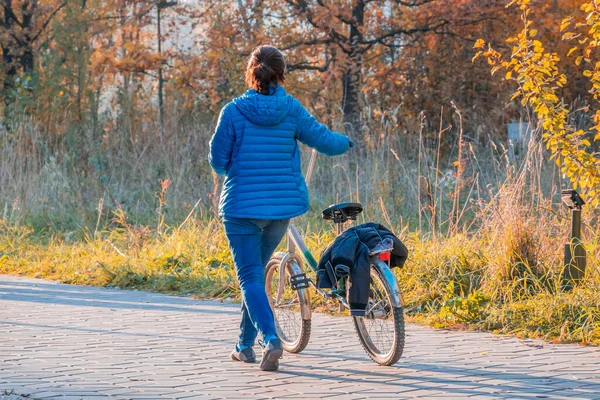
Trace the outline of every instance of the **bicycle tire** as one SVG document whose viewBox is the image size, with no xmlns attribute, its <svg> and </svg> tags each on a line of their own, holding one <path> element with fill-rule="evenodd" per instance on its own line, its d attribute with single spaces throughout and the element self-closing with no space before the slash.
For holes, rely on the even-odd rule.
<svg viewBox="0 0 600 400">
<path fill-rule="evenodd" d="M 388 282 L 377 271 L 372 265 L 370 272 L 371 284 L 369 292 L 369 305 L 373 304 L 377 304 L 377 299 L 373 298 L 382 294 L 376 294 L 376 290 L 384 289 L 387 304 L 382 311 L 386 313 L 385 318 L 353 317 L 354 326 L 362 346 L 365 351 L 373 361 L 384 366 L 390 366 L 394 364 L 401 358 L 405 343 L 405 325 L 403 311 L 403 307 L 394 307 L 391 298 L 392 291 Z M 375 342 L 379 342 L 371 337 L 370 331 L 367 326 L 367 321 L 374 321 L 379 319 L 388 321 L 393 330 L 392 340 L 389 349 L 380 350 Z M 379 286 L 374 290 L 373 285 Z"/>
<path fill-rule="evenodd" d="M 311 320 L 302 318 L 300 309 L 294 311 L 294 317 L 297 322 L 294 328 L 290 327 L 289 312 L 283 311 L 289 309 L 282 307 L 274 307 L 274 292 L 273 283 L 278 283 L 278 273 L 277 279 L 273 279 L 275 273 L 281 266 L 282 257 L 278 256 L 273 256 L 265 268 L 265 289 L 274 315 L 278 335 L 285 350 L 291 353 L 299 353 L 306 348 L 310 340 L 311 328 Z M 291 297 L 295 297 L 299 307 L 300 302 L 299 291 L 293 290 L 290 286 L 285 289 L 291 302 Z M 290 285 L 289 278 L 292 274 L 291 264 L 287 263 L 286 273 L 288 276 L 285 281 L 287 285 Z M 307 289 L 298 289 L 306 291 L 304 295 L 308 296 Z"/>
</svg>

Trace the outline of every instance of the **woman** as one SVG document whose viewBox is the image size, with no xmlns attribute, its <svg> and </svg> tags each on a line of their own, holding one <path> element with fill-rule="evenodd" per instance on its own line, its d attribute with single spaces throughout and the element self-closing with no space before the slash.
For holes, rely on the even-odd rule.
<svg viewBox="0 0 600 400">
<path fill-rule="evenodd" d="M 245 79 L 250 89 L 242 96 L 234 99 L 223 108 L 210 144 L 209 163 L 217 173 L 226 175 L 219 206 L 219 212 L 228 240 L 242 294 L 242 312 L 239 340 L 230 358 L 237 361 L 255 362 L 254 345 L 258 332 L 262 334 L 264 346 L 260 366 L 260 370 L 273 371 L 278 369 L 283 350 L 275 328 L 274 317 L 264 288 L 264 269 L 268 261 L 285 234 L 290 219 L 304 213 L 309 209 L 308 190 L 301 172 L 299 141 L 327 155 L 340 155 L 349 149 L 353 143 L 345 136 L 331 131 L 321 124 L 293 97 L 287 94 L 281 84 L 285 83 L 285 61 L 281 52 L 273 46 L 260 46 L 253 51 L 248 62 Z"/>
</svg>

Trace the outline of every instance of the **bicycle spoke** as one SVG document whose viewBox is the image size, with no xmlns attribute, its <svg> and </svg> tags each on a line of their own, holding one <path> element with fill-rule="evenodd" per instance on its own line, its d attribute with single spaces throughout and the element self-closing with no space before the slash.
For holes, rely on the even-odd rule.
<svg viewBox="0 0 600 400">
<path fill-rule="evenodd" d="M 283 341 L 295 341 L 300 335 L 302 328 L 302 318 L 300 310 L 300 304 L 296 292 L 289 287 L 284 287 L 280 289 L 279 285 L 280 284 L 279 268 L 270 275 L 270 285 L 266 286 L 270 288 L 270 293 L 266 293 L 270 296 L 273 305 L 277 331 Z M 284 281 L 287 285 L 289 282 L 289 272 L 285 271 L 286 277 Z"/>
<path fill-rule="evenodd" d="M 394 344 L 394 321 L 390 317 L 390 311 L 392 308 L 388 300 L 381 282 L 379 278 L 372 279 L 370 290 L 370 297 L 366 313 L 369 317 L 360 319 L 372 344 L 376 351 L 383 354 L 389 352 Z M 375 313 L 380 310 L 384 312 L 384 317 L 378 317 Z"/>
</svg>

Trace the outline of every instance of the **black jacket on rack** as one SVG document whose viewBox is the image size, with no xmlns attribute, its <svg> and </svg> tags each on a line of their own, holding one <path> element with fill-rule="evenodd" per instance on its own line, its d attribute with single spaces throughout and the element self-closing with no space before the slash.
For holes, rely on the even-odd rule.
<svg viewBox="0 0 600 400">
<path fill-rule="evenodd" d="M 385 239 L 390 239 L 393 243 L 393 250 L 391 254 L 390 266 L 402 268 L 408 256 L 408 251 L 405 245 L 387 228 L 377 223 L 366 223 L 348 229 L 335 239 L 324 251 L 319 262 L 317 273 L 317 287 L 322 288 L 331 288 L 337 286 L 337 280 L 348 270 L 349 276 L 348 299 L 351 315 L 358 316 L 364 316 L 369 297 L 370 279 L 370 270 L 369 253 Z"/>
</svg>

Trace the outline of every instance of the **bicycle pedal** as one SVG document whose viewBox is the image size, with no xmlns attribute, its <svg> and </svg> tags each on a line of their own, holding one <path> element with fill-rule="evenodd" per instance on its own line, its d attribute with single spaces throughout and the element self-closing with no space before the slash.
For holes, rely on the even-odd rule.
<svg viewBox="0 0 600 400">
<path fill-rule="evenodd" d="M 302 289 L 310 287 L 309 286 L 310 279 L 308 278 L 307 277 L 305 273 L 301 273 L 301 274 L 294 275 L 290 277 L 290 284 L 293 290 L 297 290 Z"/>
</svg>

